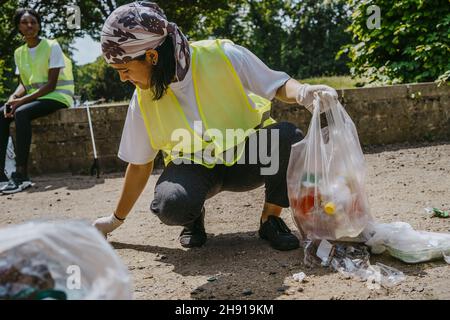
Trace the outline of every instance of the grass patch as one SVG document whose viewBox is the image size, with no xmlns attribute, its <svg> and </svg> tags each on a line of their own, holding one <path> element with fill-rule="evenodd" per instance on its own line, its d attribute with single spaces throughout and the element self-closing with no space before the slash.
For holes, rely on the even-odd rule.
<svg viewBox="0 0 450 320">
<path fill-rule="evenodd" d="M 325 77 L 319 77 L 309 78 L 298 80 L 298 81 L 302 83 L 315 84 L 320 84 L 327 85 L 336 89 L 343 89 L 359 87 L 361 86 L 360 83 L 362 83 L 362 79 L 353 79 L 349 76 L 331 76 L 327 77 L 323 76 Z"/>
</svg>

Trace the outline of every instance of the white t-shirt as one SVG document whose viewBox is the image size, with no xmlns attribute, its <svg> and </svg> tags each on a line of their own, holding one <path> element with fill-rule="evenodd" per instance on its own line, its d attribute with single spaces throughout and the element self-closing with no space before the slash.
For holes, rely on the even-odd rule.
<svg viewBox="0 0 450 320">
<path fill-rule="evenodd" d="M 229 58 L 241 81 L 246 92 L 250 92 L 270 100 L 274 98 L 278 89 L 286 83 L 291 77 L 287 73 L 272 70 L 250 51 L 242 46 L 230 43 L 224 43 L 223 47 L 225 55 Z M 119 158 L 126 162 L 134 164 L 145 164 L 155 159 L 158 151 L 152 148 L 140 110 L 135 92 L 130 102 L 125 122 L 118 154 Z M 191 67 L 188 72 L 183 81 L 170 84 L 170 87 L 178 100 L 192 128 L 194 121 L 201 121 L 198 111 L 193 85 Z"/>
<path fill-rule="evenodd" d="M 65 66 L 63 52 L 60 46 L 57 42 L 56 42 L 52 44 L 51 49 L 51 53 L 49 59 L 49 69 L 54 68 L 61 68 L 60 73 L 62 72 Z M 32 48 L 28 48 L 30 54 L 32 59 L 34 59 L 36 52 L 38 46 Z M 17 66 L 17 61 L 15 61 L 16 67 L 15 74 L 19 76 L 19 70 Z"/>
</svg>

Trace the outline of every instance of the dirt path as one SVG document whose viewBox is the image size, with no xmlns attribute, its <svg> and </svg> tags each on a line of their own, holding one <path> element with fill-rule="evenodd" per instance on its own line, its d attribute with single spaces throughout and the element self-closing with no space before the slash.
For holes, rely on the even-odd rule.
<svg viewBox="0 0 450 320">
<path fill-rule="evenodd" d="M 309 270 L 303 265 L 303 251 L 277 252 L 257 237 L 259 215 L 263 201 L 263 188 L 244 193 L 222 193 L 206 202 L 206 224 L 209 240 L 203 248 L 188 250 L 182 248 L 176 241 L 181 228 L 162 225 L 148 210 L 157 176 L 153 175 L 147 187 L 124 226 L 115 232 L 109 239 L 131 272 L 137 299 L 382 299 L 450 299 L 450 266 L 443 261 L 413 265 L 407 265 L 385 255 L 371 257 L 372 264 L 378 261 L 401 270 L 405 273 L 407 280 L 392 289 L 369 290 L 363 282 L 348 280 L 337 274 L 321 268 Z M 368 150 L 366 154 L 369 169 L 368 184 L 369 199 L 373 215 L 382 222 L 404 221 L 421 230 L 450 232 L 450 219 L 428 218 L 422 208 L 429 206 L 450 209 L 450 144 L 412 146 L 392 146 L 382 149 Z M 121 175 L 111 173 L 98 180 L 90 177 L 64 175 L 35 177 L 36 186 L 28 192 L 0 197 L 0 226 L 19 223 L 32 219 L 47 218 L 53 219 L 82 218 L 92 221 L 97 217 L 112 213 L 123 182 Z M 303 270 L 307 275 L 307 282 L 302 284 L 294 282 L 292 275 Z M 286 209 L 282 214 L 289 226 L 295 229 L 290 217 L 290 212 Z M 244 295 L 243 290 L 250 290 L 252 294 Z"/>
</svg>

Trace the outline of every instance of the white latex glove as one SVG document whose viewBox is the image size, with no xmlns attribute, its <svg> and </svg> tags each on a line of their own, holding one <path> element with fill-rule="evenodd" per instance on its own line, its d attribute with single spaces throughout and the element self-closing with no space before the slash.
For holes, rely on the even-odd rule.
<svg viewBox="0 0 450 320">
<path fill-rule="evenodd" d="M 313 113 L 313 102 L 315 93 L 323 97 L 327 96 L 329 97 L 338 98 L 338 94 L 334 88 L 324 85 L 316 85 L 302 84 L 298 91 L 297 95 L 296 100 L 298 104 L 302 105 L 312 113 Z M 321 110 L 322 113 L 326 110 Z"/>
<path fill-rule="evenodd" d="M 114 214 L 111 215 L 107 217 L 103 217 L 96 220 L 93 224 L 93 226 L 97 228 L 105 237 L 106 239 L 107 234 L 110 233 L 124 223 L 124 220 L 120 220 L 116 218 Z"/>
</svg>

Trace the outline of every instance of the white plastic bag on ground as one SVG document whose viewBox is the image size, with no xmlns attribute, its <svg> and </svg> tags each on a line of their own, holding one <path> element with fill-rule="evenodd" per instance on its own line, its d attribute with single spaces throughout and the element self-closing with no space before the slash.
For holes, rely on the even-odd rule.
<svg viewBox="0 0 450 320">
<path fill-rule="evenodd" d="M 367 239 L 366 245 L 370 247 L 372 253 L 379 254 L 387 250 L 390 255 L 407 263 L 418 263 L 442 258 L 450 254 L 450 233 L 439 233 L 414 230 L 408 223 L 402 222 L 394 222 L 392 223 L 375 223 L 369 226 L 364 232 Z"/>
<path fill-rule="evenodd" d="M 370 218 L 369 209 L 364 185 L 366 172 L 365 161 L 354 124 L 338 100 L 332 97 L 317 95 L 314 101 L 314 110 L 308 133 L 303 140 L 292 146 L 287 175 L 288 191 L 290 205 L 295 223 L 303 235 L 310 239 L 323 239 L 334 240 L 346 237 L 356 237 L 362 232 Z M 326 115 L 328 127 L 321 129 L 320 110 L 321 105 Z"/>
<path fill-rule="evenodd" d="M 8 142 L 6 155 L 5 160 L 5 173 L 8 178 L 10 178 L 12 173 L 16 171 L 16 168 L 15 155 L 13 142 L 11 137 L 9 137 Z"/>
<path fill-rule="evenodd" d="M 111 246 L 94 227 L 84 222 L 79 221 L 59 222 L 31 222 L 0 229 L 0 294 L 1 298 L 8 298 L 23 297 L 24 293 L 33 293 L 32 298 L 43 292 L 56 291 L 65 293 L 67 299 L 132 299 L 131 282 L 128 270 L 121 261 Z"/>
</svg>

